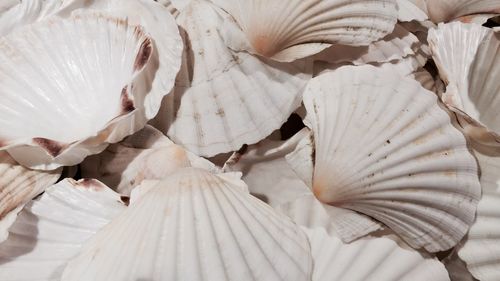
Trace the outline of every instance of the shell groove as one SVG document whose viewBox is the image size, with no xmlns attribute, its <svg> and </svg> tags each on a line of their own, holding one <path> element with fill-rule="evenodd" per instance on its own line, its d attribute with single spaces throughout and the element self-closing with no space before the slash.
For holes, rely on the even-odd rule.
<svg viewBox="0 0 500 281">
<path fill-rule="evenodd" d="M 312 189 L 317 198 L 323 203 L 363 213 L 387 225 L 412 246 L 418 248 L 423 247 L 432 252 L 448 249 L 456 244 L 462 238 L 473 221 L 480 190 L 475 160 L 468 150 L 464 136 L 452 126 L 449 116 L 439 106 L 435 95 L 422 88 L 417 81 L 402 77 L 396 73 L 369 66 L 357 67 L 343 67 L 330 73 L 325 73 L 311 80 L 304 95 L 304 102 L 307 112 L 305 121 L 314 133 L 315 155 Z"/>
<path fill-rule="evenodd" d="M 302 230 L 288 219 L 275 213 L 271 208 L 248 194 L 244 182 L 229 175 L 215 175 L 201 169 L 187 168 L 172 175 L 148 191 L 123 213 L 85 245 L 83 251 L 66 267 L 62 280 L 135 280 L 139 279 L 156 280 L 310 280 L 312 263 L 308 241 Z M 118 261 L 116 255 L 121 257 Z"/>
</svg>

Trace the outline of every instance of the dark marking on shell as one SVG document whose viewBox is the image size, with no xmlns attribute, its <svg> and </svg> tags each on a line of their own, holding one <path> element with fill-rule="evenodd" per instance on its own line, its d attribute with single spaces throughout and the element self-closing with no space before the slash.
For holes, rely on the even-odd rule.
<svg viewBox="0 0 500 281">
<path fill-rule="evenodd" d="M 95 184 L 96 183 L 95 180 L 87 178 L 83 178 L 85 179 L 82 179 L 77 183 L 81 186 L 88 188 L 93 187 Z"/>
<path fill-rule="evenodd" d="M 129 206 L 130 202 L 130 197 L 128 196 L 121 196 L 120 198 L 121 202 L 125 204 L 127 206 Z"/>
<path fill-rule="evenodd" d="M 134 110 L 135 109 L 133 101 L 129 98 L 127 86 L 126 86 L 122 89 L 121 94 L 121 103 L 122 113 L 125 114 L 130 112 Z"/>
<path fill-rule="evenodd" d="M 35 143 L 44 149 L 53 157 L 54 157 L 58 156 L 63 148 L 63 145 L 53 140 L 51 140 L 44 138 L 33 138 L 33 142 Z"/>
<path fill-rule="evenodd" d="M 143 41 L 141 45 L 138 53 L 135 60 L 134 65 L 134 71 L 137 71 L 143 68 L 146 63 L 149 59 L 152 53 L 152 43 L 150 39 L 148 38 Z"/>
</svg>

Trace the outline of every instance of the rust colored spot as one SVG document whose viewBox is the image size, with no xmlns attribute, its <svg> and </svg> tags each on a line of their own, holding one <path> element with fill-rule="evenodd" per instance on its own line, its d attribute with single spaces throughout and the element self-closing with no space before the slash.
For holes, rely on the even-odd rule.
<svg viewBox="0 0 500 281">
<path fill-rule="evenodd" d="M 126 206 L 129 206 L 130 202 L 130 197 L 126 196 L 121 196 L 120 199 Z"/>
<path fill-rule="evenodd" d="M 272 39 L 271 39 L 266 35 L 258 35 L 253 41 L 253 46 L 257 53 L 258 53 L 263 56 L 268 57 L 269 57 L 273 56 L 276 52 L 275 48 L 272 43 Z"/>
<path fill-rule="evenodd" d="M 50 155 L 54 157 L 58 156 L 63 148 L 63 145 L 55 141 L 44 138 L 33 138 L 33 141 L 40 146 L 46 150 Z"/>
<path fill-rule="evenodd" d="M 151 56 L 152 50 L 152 44 L 150 39 L 147 39 L 142 42 L 141 46 L 134 63 L 134 71 L 136 71 L 142 69 Z"/>
<path fill-rule="evenodd" d="M 126 86 L 122 89 L 121 94 L 121 101 L 122 113 L 124 114 L 132 111 L 135 109 L 133 101 L 129 98 L 127 86 Z"/>
<path fill-rule="evenodd" d="M 89 188 L 93 186 L 94 185 L 94 181 L 95 180 L 86 178 L 79 181 L 79 185 L 80 185 L 84 187 Z"/>
</svg>

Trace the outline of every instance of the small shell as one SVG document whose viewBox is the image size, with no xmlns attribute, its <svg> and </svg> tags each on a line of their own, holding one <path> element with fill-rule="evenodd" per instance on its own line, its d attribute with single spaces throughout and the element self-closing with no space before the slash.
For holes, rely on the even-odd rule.
<svg viewBox="0 0 500 281">
<path fill-rule="evenodd" d="M 78 164 L 88 155 L 100 152 L 110 143 L 118 141 L 137 130 L 146 123 L 144 95 L 137 77 L 148 62 L 154 47 L 150 37 L 139 27 L 128 25 L 126 20 L 97 14 L 75 16 L 67 20 L 53 19 L 19 29 L 0 39 L 0 88 L 1 101 L 0 107 L 0 150 L 7 150 L 12 157 L 22 165 L 38 169 L 54 169 L 60 166 Z M 56 57 L 54 50 L 58 50 Z"/>
<path fill-rule="evenodd" d="M 179 169 L 192 166 L 207 169 L 215 172 L 217 168 L 207 160 L 196 156 L 186 151 L 181 147 L 173 143 L 159 131 L 148 125 L 135 134 L 126 138 L 122 142 L 111 145 L 104 151 L 100 154 L 87 157 L 81 164 L 81 169 L 82 177 L 98 179 L 119 193 L 125 195 L 130 195 L 132 189 L 140 184 L 144 180 L 160 180 Z"/>
<path fill-rule="evenodd" d="M 271 208 L 248 194 L 244 183 L 230 174 L 216 175 L 200 169 L 188 168 L 174 174 L 152 188 L 84 246 L 80 254 L 67 265 L 62 280 L 140 280 L 295 280 L 300 281 L 311 279 L 312 262 L 308 240 L 302 230 L 288 219 L 275 213 Z"/>
<path fill-rule="evenodd" d="M 0 280 L 7 281 L 28 280 L 59 280 L 66 263 L 79 252 L 81 245 L 112 219 L 126 208 L 119 196 L 101 183 L 94 180 L 82 180 L 77 182 L 70 179 L 66 179 L 47 189 L 41 197 L 30 202 L 25 207 L 19 214 L 17 219 L 11 228 L 8 240 L 0 244 Z"/>
<path fill-rule="evenodd" d="M 55 183 L 59 178 L 61 174 L 62 168 L 52 171 L 36 171 L 28 169 L 20 165 L 8 155 L 9 154 L 0 150 L 0 219 L 1 219 L 13 210 L 20 206 L 22 206 L 41 193 L 48 187 Z"/>
<path fill-rule="evenodd" d="M 448 273 L 443 265 L 436 259 L 404 246 L 403 242 L 393 235 L 384 235 L 380 237 L 366 237 L 346 245 L 336 237 L 330 236 L 322 229 L 306 229 L 309 238 L 314 262 L 313 281 L 340 281 L 344 280 L 355 281 L 398 281 L 402 280 L 423 281 L 449 281 Z"/>
<path fill-rule="evenodd" d="M 263 139 L 280 127 L 300 104 L 302 91 L 311 75 L 303 72 L 310 72 L 311 63 L 303 61 L 292 64 L 283 64 L 262 60 L 247 53 L 237 53 L 227 48 L 219 34 L 218 28 L 222 21 L 217 8 L 206 1 L 194 0 L 182 12 L 176 20 L 186 33 L 185 41 L 186 45 L 183 68 L 179 74 L 174 92 L 165 99 L 162 108 L 152 124 L 166 134 L 176 143 L 182 145 L 195 154 L 209 157 L 222 153 L 239 150 L 242 145 L 255 143 Z"/>
<path fill-rule="evenodd" d="M 473 221 L 476 205 L 480 195 L 480 189 L 475 160 L 469 152 L 463 135 L 451 124 L 449 116 L 439 106 L 435 95 L 422 88 L 415 80 L 402 77 L 397 73 L 368 66 L 356 67 L 343 67 L 330 73 L 323 74 L 311 80 L 304 94 L 304 102 L 307 112 L 305 123 L 314 132 L 315 156 L 312 190 L 318 199 L 327 204 L 360 212 L 374 218 L 390 227 L 414 248 L 422 247 L 432 252 L 448 249 L 453 246 L 462 238 Z"/>
<path fill-rule="evenodd" d="M 321 1 L 311 0 L 293 0 L 289 1 L 275 0 L 212 0 L 226 11 L 232 18 L 227 18 L 223 32 L 227 44 L 235 50 L 242 50 L 280 61 L 291 61 L 313 55 L 334 44 L 361 46 L 367 45 L 381 38 L 392 31 L 396 22 L 397 12 L 395 0 L 370 1 L 366 0 L 325 0 Z"/>
<path fill-rule="evenodd" d="M 498 92 L 500 85 L 499 77 L 500 73 L 500 33 L 476 24 L 465 24 L 457 22 L 447 24 L 440 24 L 438 28 L 430 31 L 428 40 L 442 80 L 447 84 L 446 91 L 441 97 L 443 101 L 457 116 L 463 131 L 475 141 L 488 146 L 500 147 L 500 96 Z"/>
</svg>

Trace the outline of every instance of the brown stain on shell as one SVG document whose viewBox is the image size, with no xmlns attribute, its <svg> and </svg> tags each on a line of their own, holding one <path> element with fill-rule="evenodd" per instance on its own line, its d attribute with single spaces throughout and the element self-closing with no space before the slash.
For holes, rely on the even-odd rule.
<svg viewBox="0 0 500 281">
<path fill-rule="evenodd" d="M 121 108 L 122 114 L 125 114 L 135 110 L 133 100 L 130 99 L 128 92 L 127 86 L 126 86 L 122 89 L 121 94 Z"/>
<path fill-rule="evenodd" d="M 142 42 L 134 63 L 134 71 L 138 71 L 138 70 L 142 69 L 149 59 L 152 53 L 152 43 L 150 39 L 146 39 Z"/>
<path fill-rule="evenodd" d="M 33 142 L 38 145 L 44 149 L 53 157 L 54 157 L 58 156 L 61 152 L 64 146 L 58 142 L 53 140 L 51 140 L 44 138 L 33 138 Z"/>
<path fill-rule="evenodd" d="M 121 196 L 120 198 L 121 202 L 127 206 L 129 206 L 130 202 L 130 197 L 128 196 Z"/>
</svg>

